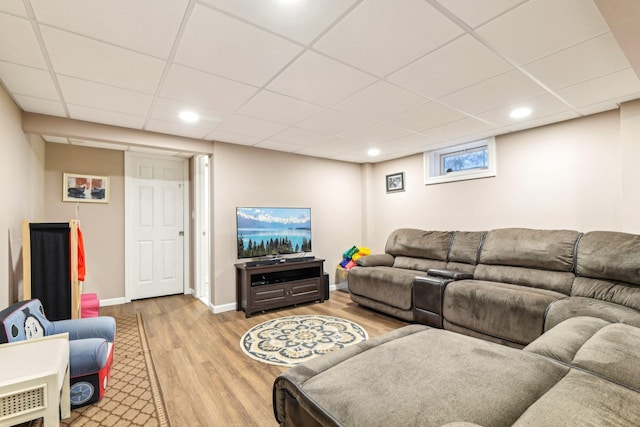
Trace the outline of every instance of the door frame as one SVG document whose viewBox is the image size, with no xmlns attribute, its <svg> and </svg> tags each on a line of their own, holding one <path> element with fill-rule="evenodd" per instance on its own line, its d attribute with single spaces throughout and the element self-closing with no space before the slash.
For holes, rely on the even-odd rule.
<svg viewBox="0 0 640 427">
<path fill-rule="evenodd" d="M 210 212 L 211 200 L 210 183 L 211 163 L 209 155 L 203 154 L 193 156 L 194 183 L 194 214 L 193 218 L 194 222 L 194 296 L 204 303 L 207 307 L 211 307 L 211 229 Z M 203 244 L 201 236 L 203 232 L 207 233 L 206 243 Z M 205 273 L 208 277 L 208 284 L 203 281 Z M 203 259 L 203 252 L 208 255 L 206 259 Z"/>
<path fill-rule="evenodd" d="M 191 245 L 190 236 L 190 200 L 189 195 L 190 191 L 189 182 L 189 160 L 185 158 L 152 154 L 124 151 L 124 180 L 125 202 L 124 207 L 125 229 L 125 300 L 126 304 L 132 301 L 133 289 L 133 275 L 135 271 L 132 261 L 132 255 L 135 248 L 135 243 L 132 238 L 133 234 L 132 225 L 135 220 L 133 216 L 135 211 L 132 209 L 133 201 L 132 160 L 133 157 L 140 157 L 150 159 L 163 159 L 182 160 L 183 166 L 183 221 L 184 225 L 183 254 L 183 293 L 190 293 L 190 249 Z"/>
</svg>

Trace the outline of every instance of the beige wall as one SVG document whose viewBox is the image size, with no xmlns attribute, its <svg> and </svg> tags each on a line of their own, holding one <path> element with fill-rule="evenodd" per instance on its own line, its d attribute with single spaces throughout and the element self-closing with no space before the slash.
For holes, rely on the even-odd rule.
<svg viewBox="0 0 640 427">
<path fill-rule="evenodd" d="M 366 193 L 369 208 L 380 207 L 371 218 L 365 242 L 378 252 L 383 250 L 386 239 L 393 229 L 403 227 L 449 230 L 483 230 L 502 227 L 567 228 L 582 231 L 599 229 L 639 232 L 640 198 L 634 188 L 640 177 L 640 172 L 635 159 L 640 158 L 640 103 L 636 102 L 621 109 L 561 123 L 496 137 L 498 175 L 494 178 L 481 179 L 425 186 L 423 182 L 423 157 L 419 155 L 373 165 L 373 172 Z M 385 193 L 385 174 L 405 171 L 406 192 L 389 194 Z"/>
<path fill-rule="evenodd" d="M 314 256 L 326 259 L 325 268 L 332 281 L 335 267 L 341 260 L 343 252 L 352 246 L 361 244 L 361 167 L 356 164 L 309 157 L 216 142 L 212 159 L 212 225 L 213 234 L 212 250 L 213 254 L 212 277 L 213 281 L 212 300 L 215 307 L 235 303 L 236 297 L 234 263 L 238 262 L 236 256 L 236 207 L 262 206 L 267 207 L 310 207 L 312 218 L 312 250 Z"/>
<path fill-rule="evenodd" d="M 108 150 L 63 144 L 46 143 L 45 221 L 62 222 L 78 218 L 84 239 L 86 259 L 86 277 L 83 288 L 83 292 L 96 293 L 101 300 L 124 297 L 124 153 L 120 151 Z M 93 175 L 109 176 L 110 182 L 109 204 L 62 202 L 62 182 L 64 172 Z"/>
<path fill-rule="evenodd" d="M 44 141 L 38 136 L 26 136 L 21 129 L 21 112 L 0 85 L 0 180 L 1 184 L 0 189 L 0 230 L 2 238 L 0 249 L 0 308 L 6 307 L 11 300 L 16 300 L 22 293 L 22 220 L 42 217 L 44 213 Z"/>
<path fill-rule="evenodd" d="M 620 151 L 621 175 L 622 186 L 621 187 L 621 229 L 634 233 L 640 233 L 640 192 L 638 189 L 640 182 L 640 100 L 625 104 L 621 108 L 620 133 L 620 139 L 621 147 Z"/>
</svg>

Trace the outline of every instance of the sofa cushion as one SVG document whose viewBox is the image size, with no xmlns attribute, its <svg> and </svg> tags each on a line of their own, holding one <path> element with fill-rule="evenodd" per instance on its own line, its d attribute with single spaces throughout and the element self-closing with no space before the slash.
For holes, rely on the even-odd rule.
<svg viewBox="0 0 640 427">
<path fill-rule="evenodd" d="M 487 335 L 522 345 L 528 344 L 543 333 L 545 311 L 551 302 L 567 297 L 557 292 L 540 289 L 501 283 L 476 280 L 463 280 L 449 283 L 445 291 L 443 306 L 443 315 L 447 322 Z"/>
<path fill-rule="evenodd" d="M 598 375 L 614 382 L 640 391 L 640 332 L 640 328 L 620 323 L 611 323 L 600 319 L 588 317 L 576 317 L 564 321 L 556 326 L 525 348 L 525 350 L 550 357 L 576 367 Z"/>
<path fill-rule="evenodd" d="M 472 274 L 472 276 L 475 272 L 476 266 L 474 265 L 458 262 L 447 262 L 446 265 L 445 269 L 448 270 L 459 271 L 457 272 Z"/>
<path fill-rule="evenodd" d="M 640 426 L 640 393 L 586 372 L 573 369 L 543 396 L 526 410 L 512 426 L 519 427 L 562 426 Z"/>
<path fill-rule="evenodd" d="M 524 348 L 523 350 L 531 352 L 555 359 L 565 363 L 571 363 L 576 354 L 585 343 L 598 331 L 611 323 L 602 319 L 585 316 L 578 316 L 563 321 L 546 332 Z"/>
<path fill-rule="evenodd" d="M 578 316 L 585 316 L 596 317 L 611 322 L 618 322 L 640 327 L 640 312 L 631 308 L 617 304 L 586 297 L 573 297 L 573 296 L 561 300 L 555 301 L 548 307 L 545 319 L 545 332 L 567 319 Z"/>
<path fill-rule="evenodd" d="M 462 420 L 484 426 L 511 425 L 531 405 L 565 376 L 569 368 L 543 357 L 442 330 L 415 326 L 408 326 L 384 335 L 313 360 L 289 370 L 276 379 L 274 386 L 274 405 L 281 409 L 285 391 L 292 395 L 324 425 L 399 426 L 437 426 Z M 283 422 L 287 414 L 280 410 L 276 410 L 278 421 Z"/>
<path fill-rule="evenodd" d="M 519 267 L 479 264 L 474 271 L 474 278 L 480 280 L 506 283 L 550 290 L 562 293 L 568 296 L 570 294 L 572 285 L 575 275 L 570 272 L 563 272 Z"/>
<path fill-rule="evenodd" d="M 577 275 L 597 279 L 604 279 L 623 282 L 640 286 L 640 235 L 605 231 L 586 232 L 580 240 L 577 251 L 577 262 L 576 271 Z"/>
<path fill-rule="evenodd" d="M 348 278 L 348 287 L 351 293 L 384 303 L 403 310 L 412 310 L 412 289 L 414 277 L 425 274 L 423 272 L 392 267 L 355 267 L 350 270 Z"/>
<path fill-rule="evenodd" d="M 393 266 L 394 260 L 394 256 L 384 253 L 386 254 L 375 254 L 361 257 L 356 260 L 356 265 L 361 266 L 367 267 L 380 266 Z"/>
<path fill-rule="evenodd" d="M 580 277 L 576 277 L 571 288 L 571 296 L 587 297 L 622 305 L 640 311 L 640 286 L 632 285 L 626 283 Z M 640 257 L 638 261 L 640 266 Z"/>
<path fill-rule="evenodd" d="M 453 232 L 433 231 L 426 231 L 415 229 L 404 228 L 393 231 L 390 235 L 386 243 L 385 252 L 394 256 L 403 256 L 419 258 L 432 259 L 446 261 Z"/>
<path fill-rule="evenodd" d="M 570 272 L 574 265 L 574 249 L 580 233 L 572 230 L 538 230 L 518 228 L 507 228 L 488 231 L 484 240 L 480 255 L 480 264 L 500 265 Z"/>
<path fill-rule="evenodd" d="M 393 267 L 395 268 L 415 270 L 425 272 L 433 268 L 438 268 L 442 269 L 446 267 L 446 262 L 438 260 L 409 257 L 401 256 L 396 256 L 394 262 Z"/>
<path fill-rule="evenodd" d="M 479 256 L 480 246 L 483 238 L 486 233 L 484 232 L 468 232 L 456 231 L 452 240 L 448 259 L 450 262 L 454 262 L 475 265 L 477 264 Z"/>
</svg>

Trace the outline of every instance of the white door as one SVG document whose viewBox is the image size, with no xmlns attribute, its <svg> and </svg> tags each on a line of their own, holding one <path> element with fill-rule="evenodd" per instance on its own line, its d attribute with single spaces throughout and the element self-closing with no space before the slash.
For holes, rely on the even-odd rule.
<svg viewBox="0 0 640 427">
<path fill-rule="evenodd" d="M 130 214 L 126 216 L 130 222 L 129 227 L 131 241 L 129 259 L 130 280 L 129 289 L 130 300 L 175 294 L 184 292 L 184 233 L 185 229 L 184 218 L 184 159 L 145 157 L 132 154 L 129 158 L 129 184 L 128 189 L 131 193 L 128 198 Z"/>
</svg>

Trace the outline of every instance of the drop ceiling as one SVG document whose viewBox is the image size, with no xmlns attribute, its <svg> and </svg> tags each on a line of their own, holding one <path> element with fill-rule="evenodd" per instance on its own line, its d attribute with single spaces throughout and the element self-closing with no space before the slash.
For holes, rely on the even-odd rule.
<svg viewBox="0 0 640 427">
<path fill-rule="evenodd" d="M 617 108 L 623 102 L 640 98 L 639 26 L 639 2 L 632 0 L 308 0 L 85 0 L 3 0 L 0 4 L 0 80 L 18 106 L 24 111 L 206 140 L 226 142 L 359 163 L 381 161 L 406 156 L 449 143 L 464 142 L 566 120 Z M 183 110 L 197 111 L 201 120 L 192 124 L 183 123 L 177 115 Z M 513 107 L 531 107 L 531 116 L 516 120 L 508 116 Z M 373 146 L 381 151 L 375 159 L 366 154 Z"/>
</svg>

